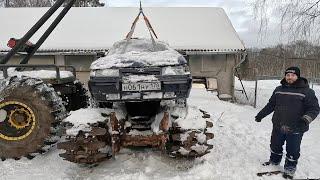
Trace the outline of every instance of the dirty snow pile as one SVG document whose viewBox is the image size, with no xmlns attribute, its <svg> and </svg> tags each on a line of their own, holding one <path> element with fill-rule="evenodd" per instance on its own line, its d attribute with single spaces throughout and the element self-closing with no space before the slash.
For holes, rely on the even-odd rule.
<svg viewBox="0 0 320 180">
<path fill-rule="evenodd" d="M 107 117 L 105 116 L 109 116 L 111 112 L 115 112 L 118 119 L 124 119 L 126 116 L 126 112 L 123 111 L 122 108 L 109 109 L 105 108 L 88 108 L 84 109 L 80 109 L 76 111 L 71 111 L 69 116 L 65 119 L 64 118 L 64 122 L 73 124 L 72 125 L 72 127 L 66 130 L 66 135 L 76 136 L 80 130 L 81 131 L 87 132 L 91 130 L 90 124 L 93 124 L 97 122 L 102 122 L 106 121 Z M 117 106 L 116 104 L 115 107 Z"/>
<path fill-rule="evenodd" d="M 185 108 L 186 107 L 181 107 L 175 106 L 175 102 L 172 100 L 166 100 L 168 101 L 163 101 L 161 102 L 162 106 L 167 106 L 169 114 L 169 127 L 171 127 L 173 122 L 174 123 L 178 123 L 176 124 L 183 129 L 188 130 L 201 129 L 205 129 L 206 127 L 206 120 L 210 121 L 211 120 L 207 118 L 203 118 L 203 114 L 199 109 L 199 108 L 195 106 L 189 105 Z M 163 132 L 159 129 L 161 121 L 162 120 L 164 116 L 164 112 L 159 112 L 154 118 L 153 116 L 153 121 L 151 125 L 152 132 L 156 133 L 157 134 Z M 174 119 L 173 120 L 172 116 L 178 118 Z"/>
<path fill-rule="evenodd" d="M 279 85 L 279 80 L 271 81 L 259 81 L 258 94 L 258 108 L 256 109 L 251 106 L 242 104 L 235 104 L 219 100 L 216 93 L 208 92 L 204 89 L 192 88 L 188 104 L 192 106 L 195 106 L 208 112 L 213 120 L 214 125 L 212 129 L 215 136 L 212 142 L 213 148 L 209 154 L 195 160 L 173 159 L 162 153 L 148 149 L 122 149 L 114 160 L 110 160 L 102 163 L 98 166 L 93 168 L 82 166 L 65 161 L 60 158 L 58 154 L 64 151 L 53 149 L 47 154 L 37 156 L 31 161 L 23 157 L 20 161 L 10 160 L 0 162 L 0 179 L 9 180 L 40 180 L 44 179 L 53 180 L 91 179 L 104 180 L 151 180 L 155 179 L 164 180 L 168 179 L 179 180 L 282 180 L 281 174 L 267 177 L 256 177 L 257 172 L 281 169 L 281 167 L 264 167 L 260 164 L 268 159 L 270 154 L 269 142 L 272 128 L 271 115 L 263 119 L 261 123 L 254 122 L 254 117 L 267 102 L 275 87 Z M 319 141 L 320 133 L 320 117 L 310 124 L 310 129 L 303 137 L 301 148 L 301 156 L 299 160 L 295 179 L 307 178 L 320 178 L 320 145 Z M 254 81 L 243 82 L 251 102 L 252 94 L 254 94 Z M 318 98 L 320 98 L 320 86 L 315 84 L 314 89 Z M 243 99 L 242 103 L 246 103 L 243 95 L 237 91 L 237 99 Z M 240 83 L 236 82 L 236 89 L 241 89 Z M 78 117 L 85 116 L 86 111 L 77 115 Z M 284 159 L 283 157 L 281 165 L 283 167 Z"/>
<path fill-rule="evenodd" d="M 186 61 L 184 57 L 176 51 L 168 46 L 169 45 L 161 41 L 156 41 L 154 45 L 150 39 L 131 39 L 129 40 L 123 40 L 115 43 L 108 53 L 107 56 L 100 58 L 92 63 L 90 69 L 93 70 L 111 68 L 134 67 L 157 66 L 166 66 L 173 65 L 186 64 Z"/>
<path fill-rule="evenodd" d="M 179 117 L 179 118 L 174 121 L 176 123 L 183 129 L 205 129 L 206 127 L 206 120 L 208 119 L 202 118 L 203 114 L 203 113 L 199 111 L 198 107 L 189 105 L 187 108 L 180 108 L 178 107 L 173 109 L 172 115 Z"/>
<path fill-rule="evenodd" d="M 71 111 L 69 116 L 64 120 L 64 122 L 68 122 L 72 124 L 73 125 L 72 128 L 66 130 L 68 131 L 66 131 L 67 135 L 69 135 L 76 136 L 80 130 L 86 132 L 91 130 L 90 125 L 91 124 L 98 122 L 103 122 L 106 118 L 101 115 L 104 111 L 104 109 L 90 108 L 86 108 L 88 109 L 82 109 L 75 111 Z"/>
<path fill-rule="evenodd" d="M 25 71 L 16 71 L 15 68 L 8 68 L 8 76 L 11 77 L 15 76 L 20 77 L 25 76 L 33 78 L 44 79 L 55 79 L 57 75 L 56 71 L 54 70 L 43 70 Z M 68 71 L 60 71 L 60 78 L 67 78 L 72 77 L 74 76 L 72 72 Z M 0 71 L 0 79 L 4 79 L 3 73 L 4 72 Z"/>
</svg>

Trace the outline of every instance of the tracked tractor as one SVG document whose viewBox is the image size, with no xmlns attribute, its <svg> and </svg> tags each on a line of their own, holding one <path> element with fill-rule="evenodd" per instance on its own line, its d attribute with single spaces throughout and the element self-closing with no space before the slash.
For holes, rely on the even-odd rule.
<svg viewBox="0 0 320 180">
<path fill-rule="evenodd" d="M 59 155 L 69 161 L 79 163 L 96 163 L 115 156 L 122 148 L 139 147 L 149 147 L 160 150 L 172 157 L 198 157 L 208 153 L 212 147 L 208 142 L 213 137 L 213 133 L 209 130 L 212 124 L 208 113 L 187 105 L 187 99 L 190 93 L 192 80 L 186 58 L 164 42 L 157 40 L 157 36 L 147 17 L 144 13 L 140 2 L 140 10 L 132 25 L 130 30 L 125 39 L 117 42 L 109 49 L 105 56 L 98 59 L 91 64 L 90 80 L 88 84 L 92 99 L 102 110 L 103 118 L 94 122 L 90 120 L 82 120 L 80 124 L 72 118 L 65 121 L 69 124 L 66 141 L 58 143 L 58 148 L 66 151 Z M 138 19 L 142 15 L 150 35 L 150 39 L 138 38 L 132 38 Z"/>
<path fill-rule="evenodd" d="M 115 43 L 103 56 L 92 63 L 88 85 L 91 97 L 91 107 L 86 109 L 79 109 L 86 106 L 88 101 L 84 89 L 77 80 L 75 84 L 75 72 L 71 73 L 67 71 L 69 67 L 63 67 L 52 65 L 29 65 L 25 64 L 71 7 L 74 1 L 71 0 L 46 32 L 36 44 L 28 43 L 29 31 L 21 40 L 12 39 L 8 44 L 13 48 L 2 61 L 3 64 L 17 51 L 23 49 L 27 54 L 21 63 L 22 65 L 1 65 L 4 77 L 0 91 L 1 98 L 0 111 L 0 148 L 6 150 L 0 153 L 0 157 L 7 158 L 18 158 L 22 156 L 30 156 L 44 147 L 44 143 L 49 144 L 56 142 L 58 138 L 51 138 L 51 134 L 57 136 L 62 125 L 64 138 L 58 142 L 57 148 L 65 151 L 59 155 L 64 159 L 71 162 L 89 164 L 94 164 L 110 158 L 115 158 L 117 153 L 123 148 L 137 147 L 148 147 L 160 150 L 172 157 L 198 157 L 207 154 L 213 146 L 208 143 L 213 137 L 213 133 L 209 130 L 213 126 L 208 113 L 186 104 L 190 93 L 192 79 L 186 59 L 166 43 L 159 40 L 140 4 L 138 16 L 136 17 L 126 38 Z M 150 35 L 150 39 L 132 38 L 138 19 L 142 15 Z M 42 74 L 26 68 L 54 68 L 54 78 L 41 78 Z M 61 5 L 64 1 L 57 1 L 55 5 L 47 11 L 52 14 L 56 6 Z M 65 118 L 66 111 L 74 110 L 69 117 Z M 30 145 L 28 150 L 21 150 L 28 142 Z M 21 94 L 30 94 L 29 98 L 17 96 Z M 93 112 L 98 113 L 91 117 L 85 115 Z M 39 22 L 46 21 L 45 14 Z M 43 135 L 38 138 L 39 134 Z"/>
</svg>

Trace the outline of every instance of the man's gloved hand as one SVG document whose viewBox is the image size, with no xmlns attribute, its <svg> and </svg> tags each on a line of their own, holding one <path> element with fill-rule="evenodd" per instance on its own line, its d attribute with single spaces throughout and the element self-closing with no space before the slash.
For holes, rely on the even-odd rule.
<svg viewBox="0 0 320 180">
<path fill-rule="evenodd" d="M 312 119 L 310 116 L 304 115 L 304 117 L 303 115 L 301 119 L 304 121 L 305 125 L 309 125 L 311 123 Z"/>
<path fill-rule="evenodd" d="M 262 118 L 261 118 L 257 116 L 255 116 L 255 121 L 257 122 L 261 122 Z"/>
</svg>

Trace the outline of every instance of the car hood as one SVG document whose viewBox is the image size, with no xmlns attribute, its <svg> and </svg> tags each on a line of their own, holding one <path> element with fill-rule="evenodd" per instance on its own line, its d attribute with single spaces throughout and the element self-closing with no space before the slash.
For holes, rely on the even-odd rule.
<svg viewBox="0 0 320 180">
<path fill-rule="evenodd" d="M 186 59 L 179 53 L 173 49 L 163 42 L 157 40 L 154 47 L 151 40 L 141 39 L 133 39 L 128 41 L 127 40 L 123 40 L 116 43 L 114 45 L 110 50 L 107 56 L 98 59 L 92 63 L 90 69 L 93 70 L 113 68 L 137 67 L 141 67 L 170 66 L 177 65 L 186 64 Z"/>
</svg>

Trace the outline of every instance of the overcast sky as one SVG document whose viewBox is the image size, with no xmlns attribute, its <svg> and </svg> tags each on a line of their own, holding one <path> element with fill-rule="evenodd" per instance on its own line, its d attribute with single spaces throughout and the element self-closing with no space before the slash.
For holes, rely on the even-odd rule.
<svg viewBox="0 0 320 180">
<path fill-rule="evenodd" d="M 275 22 L 269 22 L 269 31 L 261 38 L 258 32 L 259 24 L 256 20 L 255 22 L 250 3 L 253 0 L 142 0 L 143 6 L 147 7 L 154 6 L 167 7 L 165 6 L 174 7 L 190 7 L 195 6 L 206 7 L 210 6 L 215 7 L 221 7 L 225 10 L 232 22 L 234 27 L 238 33 L 240 37 L 244 42 L 247 48 L 250 47 L 263 47 L 276 44 L 279 42 L 279 29 L 276 28 L 280 26 Z M 139 6 L 139 0 L 100 0 L 100 2 L 106 2 L 107 7 L 135 7 Z"/>
</svg>

